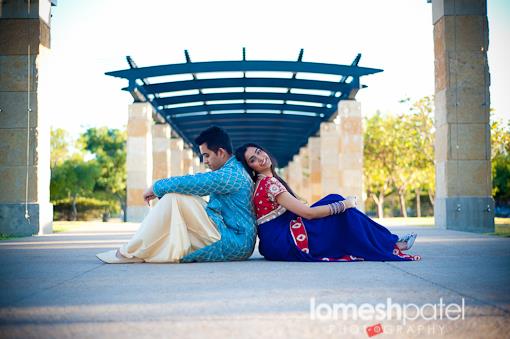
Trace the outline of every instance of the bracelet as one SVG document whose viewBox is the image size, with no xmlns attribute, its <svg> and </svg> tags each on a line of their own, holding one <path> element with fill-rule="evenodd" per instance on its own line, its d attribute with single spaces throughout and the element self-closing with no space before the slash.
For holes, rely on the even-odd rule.
<svg viewBox="0 0 510 339">
<path fill-rule="evenodd" d="M 345 203 L 342 201 L 337 201 L 339 202 L 334 202 L 330 204 L 328 204 L 328 206 L 330 210 L 330 215 L 343 213 L 346 209 Z"/>
</svg>

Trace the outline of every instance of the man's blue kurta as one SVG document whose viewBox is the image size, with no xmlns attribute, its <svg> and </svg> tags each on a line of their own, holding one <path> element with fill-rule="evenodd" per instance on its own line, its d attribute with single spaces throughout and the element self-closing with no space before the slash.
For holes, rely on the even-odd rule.
<svg viewBox="0 0 510 339">
<path fill-rule="evenodd" d="M 256 237 L 256 229 L 252 203 L 253 183 L 241 164 L 233 156 L 220 169 L 211 172 L 167 178 L 156 181 L 153 186 L 154 195 L 161 197 L 167 193 L 177 193 L 202 196 L 210 196 L 206 209 L 208 216 L 216 225 L 221 235 L 221 239 L 214 243 L 189 254 L 182 258 L 180 262 L 223 261 L 244 260 L 250 257 L 254 249 Z"/>
</svg>

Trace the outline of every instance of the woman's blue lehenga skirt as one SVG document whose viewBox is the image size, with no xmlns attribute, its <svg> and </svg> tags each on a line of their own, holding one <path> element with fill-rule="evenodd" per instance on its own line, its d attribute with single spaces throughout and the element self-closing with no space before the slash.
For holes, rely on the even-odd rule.
<svg viewBox="0 0 510 339">
<path fill-rule="evenodd" d="M 258 226 L 259 246 L 259 251 L 267 260 L 284 261 L 403 261 L 420 260 L 419 256 L 404 254 L 397 247 L 398 236 L 391 233 L 388 229 L 372 220 L 359 210 L 352 208 L 340 214 L 312 220 L 301 218 L 289 211 L 274 219 Z M 336 201 L 345 200 L 341 195 L 331 194 L 316 202 L 312 206 L 326 205 Z"/>
</svg>

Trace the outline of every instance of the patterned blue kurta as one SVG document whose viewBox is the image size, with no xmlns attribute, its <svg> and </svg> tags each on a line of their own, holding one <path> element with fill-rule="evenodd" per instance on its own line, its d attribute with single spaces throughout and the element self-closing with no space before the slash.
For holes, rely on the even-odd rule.
<svg viewBox="0 0 510 339">
<path fill-rule="evenodd" d="M 220 169 L 211 172 L 166 178 L 156 181 L 153 186 L 154 195 L 161 197 L 167 193 L 177 193 L 202 196 L 210 196 L 206 209 L 208 216 L 216 225 L 221 235 L 221 240 L 187 255 L 180 260 L 182 262 L 223 261 L 244 260 L 250 257 L 254 249 L 256 237 L 256 229 L 252 204 L 253 183 L 240 163 L 232 156 Z"/>
</svg>

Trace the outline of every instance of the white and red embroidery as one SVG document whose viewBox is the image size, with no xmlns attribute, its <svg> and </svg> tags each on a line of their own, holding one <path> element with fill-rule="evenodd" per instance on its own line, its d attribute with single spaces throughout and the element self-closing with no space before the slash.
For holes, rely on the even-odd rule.
<svg viewBox="0 0 510 339">
<path fill-rule="evenodd" d="M 295 244 L 299 250 L 307 254 L 310 253 L 306 228 L 303 222 L 301 217 L 296 218 L 298 219 L 290 221 L 290 231 Z M 334 258 L 326 257 L 317 259 L 323 261 L 363 261 L 363 258 L 357 257 L 350 255 L 346 255 L 340 258 Z"/>
<path fill-rule="evenodd" d="M 417 255 L 411 255 L 403 253 L 396 245 L 394 246 L 393 255 L 394 255 L 400 258 L 409 259 L 413 261 L 416 261 L 421 260 L 421 256 Z"/>
</svg>

